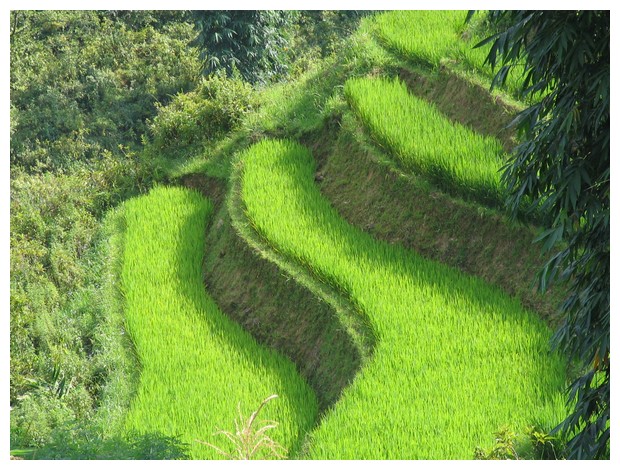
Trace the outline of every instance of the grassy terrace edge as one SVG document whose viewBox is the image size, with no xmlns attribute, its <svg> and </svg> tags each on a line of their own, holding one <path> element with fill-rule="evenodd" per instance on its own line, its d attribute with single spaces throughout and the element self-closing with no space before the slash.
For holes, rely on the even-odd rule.
<svg viewBox="0 0 620 470">
<path fill-rule="evenodd" d="M 278 254 L 269 255 L 270 249 L 256 237 L 255 233 L 236 218 L 235 226 L 230 215 L 229 205 L 238 203 L 225 186 L 226 181 L 200 174 L 193 174 L 180 180 L 185 186 L 194 188 L 215 200 L 216 211 L 206 233 L 206 247 L 203 265 L 203 273 L 206 289 L 222 311 L 255 337 L 259 343 L 277 350 L 291 359 L 316 393 L 320 413 L 336 402 L 342 390 L 352 379 L 359 367 L 361 356 L 360 347 L 355 343 L 340 319 L 333 302 L 325 301 L 321 295 L 307 287 L 298 280 L 300 273 L 290 265 L 288 272 L 271 259 Z M 342 309 L 350 308 L 342 302 L 335 302 Z"/>
<path fill-rule="evenodd" d="M 476 49 L 472 47 L 486 36 L 484 32 L 481 37 L 476 27 L 465 25 L 467 10 L 445 10 L 441 11 L 431 10 L 410 10 L 408 11 L 394 11 L 383 13 L 373 18 L 372 29 L 380 44 L 389 51 L 412 63 L 434 68 L 444 64 L 458 72 L 465 72 L 477 81 L 481 79 L 490 85 L 494 75 L 490 67 L 483 67 L 490 45 L 488 44 Z M 506 80 L 505 92 L 517 97 L 519 88 L 519 74 L 522 70 L 512 69 Z M 480 19 L 475 17 L 474 23 Z M 416 28 L 411 28 L 412 23 Z"/>
<path fill-rule="evenodd" d="M 397 243 L 426 257 L 479 277 L 518 298 L 526 308 L 535 311 L 553 327 L 557 324 L 556 308 L 564 292 L 556 286 L 543 294 L 533 289 L 534 274 L 544 265 L 544 258 L 531 244 L 541 230 L 531 225 L 509 220 L 502 212 L 447 194 L 430 184 L 424 177 L 404 172 L 393 163 L 393 158 L 377 146 L 373 139 L 363 133 L 358 117 L 346 106 L 341 111 L 325 121 L 323 127 L 304 135 L 301 142 L 310 149 L 317 162 L 316 180 L 320 190 L 344 219 L 376 238 L 393 244 Z"/>
<path fill-rule="evenodd" d="M 517 143 L 516 131 L 508 126 L 523 107 L 505 98 L 489 92 L 488 86 L 472 79 L 464 74 L 445 67 L 433 69 L 410 65 L 399 70 L 397 77 L 407 85 L 409 92 L 436 106 L 440 112 L 451 120 L 471 129 L 480 134 L 495 137 L 501 142 L 506 153 L 510 152 Z"/>
<path fill-rule="evenodd" d="M 317 365 L 319 376 L 326 374 L 336 381 L 336 388 L 328 391 L 322 402 L 327 406 L 321 407 L 324 413 L 337 402 L 343 390 L 351 381 L 357 372 L 371 357 L 376 341 L 366 317 L 359 307 L 349 301 L 342 291 L 327 283 L 321 281 L 306 267 L 276 248 L 256 230 L 255 226 L 245 213 L 245 207 L 241 194 L 243 161 L 239 159 L 243 154 L 238 154 L 231 179 L 231 184 L 226 203 L 226 209 L 233 229 L 241 240 L 248 245 L 255 255 L 277 267 L 279 273 L 306 289 L 316 298 L 328 305 L 337 328 L 346 335 L 346 343 L 345 347 L 332 343 L 328 344 L 326 353 L 330 361 Z M 324 325 L 322 334 L 331 330 L 330 326 Z M 333 358 L 344 357 L 342 361 L 337 360 L 332 364 Z M 345 357 L 348 353 L 356 357 Z M 319 395 L 326 393 L 318 390 Z M 310 378 L 312 383 L 316 379 Z M 327 370 L 323 370 L 327 364 Z"/>
<path fill-rule="evenodd" d="M 390 80 L 382 78 L 352 78 L 345 83 L 344 92 L 349 104 L 379 144 L 388 148 L 405 170 L 422 173 L 446 190 L 455 191 L 463 195 L 473 197 L 485 203 L 498 206 L 503 203 L 504 197 L 500 183 L 499 173 L 504 157 L 501 143 L 493 137 L 479 134 L 464 126 L 447 118 L 432 104 L 410 93 L 404 83 L 397 78 Z"/>
<path fill-rule="evenodd" d="M 562 398 L 559 392 L 564 383 L 562 362 L 554 356 L 548 356 L 548 331 L 542 322 L 532 314 L 518 313 L 520 307 L 501 293 L 486 286 L 482 282 L 455 272 L 455 271 L 401 252 L 401 248 L 388 246 L 381 249 L 398 251 L 404 260 L 405 265 L 398 264 L 398 270 L 404 269 L 408 272 L 406 267 L 408 260 L 416 259 L 414 264 L 419 264 L 419 268 L 433 266 L 432 270 L 446 274 L 450 279 L 450 283 L 456 287 L 461 283 L 482 289 L 486 294 L 480 293 L 475 295 L 492 297 L 497 296 L 497 302 L 512 313 L 495 312 L 478 299 L 474 310 L 461 303 L 470 295 L 464 286 L 451 294 L 439 287 L 447 280 L 435 285 L 432 291 L 424 290 L 425 295 L 443 297 L 448 302 L 445 306 L 448 310 L 459 306 L 473 324 L 476 334 L 488 331 L 482 325 L 486 320 L 478 315 L 474 317 L 470 316 L 479 308 L 491 315 L 489 319 L 493 325 L 493 339 L 490 343 L 475 340 L 476 348 L 481 348 L 478 354 L 466 347 L 470 354 L 459 352 L 459 367 L 466 367 L 462 374 L 474 381 L 481 380 L 486 385 L 464 401 L 477 404 L 482 407 L 473 415 L 468 411 L 464 414 L 468 416 L 460 421 L 454 417 L 464 413 L 458 408 L 458 403 L 465 402 L 455 397 L 449 398 L 447 403 L 438 397 L 426 397 L 423 416 L 415 412 L 411 412 L 409 407 L 404 411 L 390 402 L 394 399 L 403 401 L 398 398 L 403 390 L 414 390 L 423 384 L 413 371 L 422 366 L 428 379 L 434 382 L 431 378 L 436 372 L 432 373 L 419 362 L 419 357 L 425 357 L 426 352 L 414 343 L 401 344 L 396 351 L 393 344 L 386 346 L 385 334 L 393 339 L 393 328 L 388 325 L 398 319 L 392 315 L 387 324 L 385 318 L 375 316 L 371 320 L 374 329 L 383 340 L 379 340 L 374 356 L 367 366 L 363 368 L 350 387 L 344 390 L 343 397 L 327 415 L 311 436 L 308 456 L 314 458 L 471 458 L 474 445 L 490 445 L 492 433 L 508 420 L 515 426 L 524 426 L 540 418 L 542 426 L 552 426 L 563 408 Z M 244 152 L 244 175 L 249 175 L 253 178 L 261 177 L 266 170 L 269 174 L 269 189 L 265 185 L 252 187 L 251 191 L 272 191 L 267 199 L 276 207 L 270 207 L 271 216 L 262 209 L 261 213 L 272 221 L 266 225 L 254 215 L 250 217 L 256 227 L 271 240 L 272 246 L 312 268 L 313 274 L 318 275 L 325 281 L 333 285 L 340 285 L 354 299 L 356 304 L 373 310 L 377 305 L 371 294 L 362 294 L 373 289 L 372 284 L 365 286 L 363 278 L 345 280 L 337 274 L 329 273 L 332 259 L 335 252 L 333 247 L 337 242 L 338 234 L 342 234 L 345 238 L 356 233 L 366 240 L 363 245 L 373 246 L 380 243 L 373 241 L 368 241 L 370 237 L 340 223 L 334 217 L 332 209 L 312 215 L 314 209 L 305 207 L 301 200 L 296 199 L 296 195 L 290 192 L 295 188 L 304 193 L 311 192 L 310 200 L 324 208 L 325 202 L 319 203 L 320 198 L 312 180 L 313 170 L 309 169 L 303 148 L 297 145 L 266 141 L 263 141 Z M 275 213 L 286 220 L 296 210 L 303 212 L 297 212 L 294 226 L 286 225 L 296 233 L 298 226 L 304 226 L 304 245 L 295 244 L 283 247 L 284 240 L 281 233 L 275 239 L 271 239 L 272 232 L 268 225 L 281 223 L 272 218 Z M 308 232 L 314 230 L 315 224 L 326 224 L 336 231 L 336 239 L 322 242 L 322 255 L 318 257 L 311 255 L 312 249 L 307 247 L 316 246 L 317 234 Z M 400 375 L 395 372 L 386 376 L 383 368 L 372 367 L 378 363 L 385 365 L 395 361 L 401 367 L 409 365 L 414 368 L 398 380 L 405 381 L 390 392 L 389 382 Z M 505 344 L 505 347 L 512 348 L 513 337 L 521 338 L 521 345 L 514 349 L 507 349 L 512 351 L 507 359 L 494 344 Z M 269 152 L 278 152 L 279 145 L 283 145 L 288 156 L 278 162 L 270 161 Z M 423 299 L 412 293 L 413 297 L 408 300 L 401 298 L 397 303 L 409 306 L 413 309 L 411 313 L 415 315 L 415 304 Z M 452 403 L 451 408 L 457 406 L 450 415 L 442 417 L 437 412 L 437 399 L 441 407 Z M 367 270 L 370 270 L 367 277 L 372 278 L 373 266 L 377 264 L 378 260 L 367 266 L 363 260 L 366 256 L 375 259 L 363 248 L 359 255 Z M 246 209 L 255 214 L 261 204 L 248 199 L 248 193 L 244 192 Z M 388 359 L 389 355 L 403 348 L 416 353 L 411 356 Z M 309 178 L 309 182 L 295 179 L 293 176 L 283 177 L 286 167 L 296 175 L 305 174 L 304 178 Z M 455 348 L 444 342 L 443 346 L 449 346 L 447 357 L 445 352 L 438 351 L 437 359 L 442 363 L 450 356 L 449 351 Z M 543 381 L 539 384 L 523 385 L 523 378 L 531 376 Z M 362 386 L 368 376 L 382 376 L 382 381 L 371 380 L 372 386 Z M 486 365 L 471 366 L 468 362 L 463 363 L 463 358 L 471 358 L 475 363 L 482 359 Z M 345 262 L 335 264 L 340 267 L 351 265 L 353 270 L 357 269 L 352 258 Z M 431 391 L 427 390 L 417 397 L 413 396 L 404 400 L 414 403 Z M 388 418 L 391 423 L 392 431 L 383 427 L 380 422 Z M 439 430 L 446 434 L 439 440 L 430 436 Z M 457 375 L 456 382 L 468 389 L 467 382 L 461 382 L 464 377 Z M 368 397 L 373 395 L 377 397 L 370 403 L 364 403 L 363 397 Z M 445 321 L 432 336 L 439 334 L 446 328 Z M 404 277 L 397 283 L 406 282 L 399 288 L 407 290 L 407 282 Z M 282 196 L 287 200 L 287 206 L 282 206 L 281 201 L 275 201 Z M 510 405 L 500 405 L 503 400 L 510 402 L 512 395 L 514 402 Z M 500 415 L 489 418 L 490 410 L 494 410 Z M 345 248 L 345 252 L 357 253 L 356 248 Z M 463 437 L 462 426 L 466 426 L 470 431 Z M 497 371 L 489 373 L 484 370 L 500 367 Z M 509 360 L 514 354 L 526 356 Z M 544 398 L 538 394 L 550 393 L 549 398 Z M 298 163 L 306 169 L 294 169 Z M 496 381 L 499 376 L 493 374 L 503 374 L 502 380 Z M 400 409 L 396 415 L 392 416 L 396 408 Z M 314 223 L 304 219 L 310 216 Z M 490 347 L 496 352 L 485 351 Z M 430 316 L 426 320 L 434 324 Z M 407 381 L 415 381 L 417 387 Z M 392 291 L 398 298 L 403 296 Z M 386 369 L 392 370 L 394 363 Z M 466 346 L 461 342 L 458 348 Z M 469 378 L 471 374 L 479 379 Z M 369 437 L 376 445 L 370 444 Z M 261 157 L 252 154 L 258 152 Z M 386 353 L 387 347 L 392 353 Z M 458 428 L 456 435 L 453 428 Z M 430 438 L 433 443 L 425 441 Z M 444 376 L 439 373 L 438 379 Z M 537 358 L 542 351 L 543 356 Z M 252 207 L 247 205 L 252 201 Z M 261 164 L 267 165 L 262 169 Z M 378 355 L 384 359 L 377 359 Z M 484 387 L 490 387 L 489 391 Z M 502 397 L 498 403 L 498 397 Z M 298 247 L 293 250 L 292 246 Z M 454 321 L 455 316 L 449 323 Z M 252 164 L 248 167 L 250 160 Z"/>
<path fill-rule="evenodd" d="M 148 195 L 127 201 L 124 206 L 126 220 L 125 245 L 122 279 L 126 300 L 126 315 L 127 329 L 135 345 L 141 364 L 140 382 L 125 422 L 125 430 L 179 437 L 188 447 L 191 458 L 223 458 L 220 454 L 210 447 L 197 443 L 196 439 L 210 442 L 225 450 L 230 450 L 225 437 L 212 435 L 219 429 L 233 430 L 240 403 L 243 415 L 247 416 L 267 396 L 277 392 L 281 397 L 271 403 L 261 418 L 275 420 L 280 424 L 270 435 L 289 450 L 296 446 L 316 420 L 316 399 L 291 362 L 274 351 L 262 347 L 244 330 L 221 313 L 213 301 L 206 295 L 202 281 L 201 267 L 206 219 L 213 207 L 198 193 L 184 188 L 154 188 Z"/>
</svg>

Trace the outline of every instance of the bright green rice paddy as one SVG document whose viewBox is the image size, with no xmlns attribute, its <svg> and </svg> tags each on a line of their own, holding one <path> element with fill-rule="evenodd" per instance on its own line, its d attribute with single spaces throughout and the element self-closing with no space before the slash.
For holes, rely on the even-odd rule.
<svg viewBox="0 0 620 470">
<path fill-rule="evenodd" d="M 441 184 L 444 188 L 455 189 L 461 194 L 473 196 L 483 202 L 498 204 L 503 203 L 499 172 L 503 162 L 504 153 L 500 142 L 494 137 L 480 135 L 465 127 L 448 119 L 431 104 L 409 93 L 405 84 L 399 80 L 359 78 L 347 80 L 344 90 L 347 100 L 378 142 L 387 148 L 398 160 L 405 169 L 419 172 Z"/>
<path fill-rule="evenodd" d="M 281 397 L 270 402 L 258 418 L 278 421 L 279 427 L 270 433 L 271 437 L 288 449 L 295 446 L 315 422 L 317 411 L 316 397 L 289 360 L 257 344 L 247 332 L 223 315 L 213 301 L 205 294 L 201 270 L 206 222 L 212 211 L 212 205 L 198 193 L 187 189 L 158 187 L 143 197 L 130 200 L 125 204 L 126 228 L 122 285 L 126 300 L 126 323 L 141 364 L 140 385 L 126 420 L 126 429 L 146 433 L 158 432 L 170 436 L 178 436 L 189 445 L 191 458 L 209 459 L 222 458 L 215 450 L 194 441 L 208 441 L 227 451 L 234 450 L 224 436 L 212 434 L 221 429 L 233 431 L 239 402 L 246 420 L 266 396 L 276 393 Z"/>
<path fill-rule="evenodd" d="M 465 21 L 468 12 L 464 10 L 408 10 L 406 11 L 391 11 L 376 16 L 373 20 L 377 37 L 383 45 L 413 62 L 421 63 L 428 66 L 436 67 L 444 60 L 452 61 L 468 71 L 473 71 L 490 83 L 497 69 L 493 70 L 485 61 L 490 48 L 490 43 L 476 49 L 472 48 L 491 32 L 479 35 L 475 32 L 469 31 Z M 523 73 L 523 68 L 514 68 L 507 77 L 506 87 L 515 97 L 520 87 L 520 79 Z"/>
<path fill-rule="evenodd" d="M 563 404 L 564 362 L 549 352 L 549 330 L 537 316 L 523 309 L 518 302 L 480 280 L 419 256 L 399 246 L 377 241 L 344 221 L 321 195 L 314 183 L 315 164 L 308 150 L 298 144 L 286 141 L 261 141 L 242 154 L 241 194 L 250 222 L 275 248 L 306 266 L 319 278 L 336 286 L 365 312 L 378 340 L 374 355 L 311 435 L 308 459 L 471 459 L 476 446 L 490 447 L 493 443 L 493 433 L 506 424 L 519 431 L 528 425 L 538 424 L 548 429 L 565 417 Z"/>
</svg>

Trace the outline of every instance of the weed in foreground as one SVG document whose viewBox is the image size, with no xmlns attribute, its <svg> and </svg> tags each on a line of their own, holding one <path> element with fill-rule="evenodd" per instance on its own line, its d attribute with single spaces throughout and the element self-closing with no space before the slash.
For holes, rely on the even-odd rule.
<svg viewBox="0 0 620 470">
<path fill-rule="evenodd" d="M 265 451 L 267 455 L 282 459 L 285 458 L 287 451 L 284 447 L 269 437 L 266 432 L 278 426 L 278 423 L 272 420 L 265 420 L 261 421 L 262 427 L 256 430 L 252 427 L 261 409 L 270 401 L 279 397 L 275 394 L 266 398 L 250 416 L 246 421 L 242 415 L 240 402 L 238 406 L 239 417 L 235 421 L 235 433 L 224 430 L 220 430 L 215 434 L 222 434 L 230 440 L 234 445 L 234 452 L 227 452 L 210 443 L 197 440 L 197 442 L 208 446 L 214 449 L 222 455 L 232 460 L 249 460 L 259 456 L 261 451 Z"/>
</svg>

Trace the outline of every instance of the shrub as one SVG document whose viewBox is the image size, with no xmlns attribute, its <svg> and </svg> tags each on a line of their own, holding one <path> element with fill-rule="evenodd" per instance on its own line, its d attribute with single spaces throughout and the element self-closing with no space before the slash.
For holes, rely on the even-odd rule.
<svg viewBox="0 0 620 470">
<path fill-rule="evenodd" d="M 88 168 L 82 167 L 69 174 L 30 174 L 16 170 L 11 181 L 11 207 L 10 360 L 10 395 L 12 427 L 12 440 L 24 446 L 40 445 L 49 441 L 52 431 L 67 421 L 92 418 L 95 408 L 99 407 L 110 370 L 119 370 L 117 357 L 123 328 L 104 326 L 112 314 L 102 289 L 110 255 L 105 248 L 106 240 L 100 233 L 102 213 L 121 200 L 151 184 L 154 177 L 153 168 L 129 154 L 121 159 L 105 153 L 102 158 Z M 119 403 L 110 403 L 110 408 L 119 409 Z"/>
<path fill-rule="evenodd" d="M 159 106 L 157 115 L 149 126 L 155 148 L 160 151 L 168 151 L 175 152 L 194 143 L 217 138 L 228 132 L 240 123 L 242 116 L 256 106 L 255 94 L 251 86 L 237 77 L 228 78 L 222 73 L 216 73 L 202 80 L 195 91 L 176 95 L 167 106 Z"/>
<path fill-rule="evenodd" d="M 183 444 L 178 438 L 166 436 L 159 433 L 130 433 L 124 436 L 105 437 L 88 425 L 80 425 L 80 426 L 60 428 L 53 433 L 52 439 L 48 444 L 33 452 L 33 458 L 47 460 L 53 459 L 76 460 L 175 460 L 188 458 L 187 451 L 187 445 Z"/>
<path fill-rule="evenodd" d="M 191 90 L 197 83 L 201 68 L 197 49 L 188 46 L 195 33 L 192 24 L 183 19 L 183 14 L 152 12 L 140 16 L 98 11 L 13 11 L 11 42 L 11 162 L 30 171 L 44 166 L 49 169 L 69 168 L 77 161 L 95 160 L 104 150 L 121 157 L 118 145 L 136 147 L 147 130 L 146 119 L 153 118 L 156 112 L 155 102 L 165 103 L 177 92 Z"/>
</svg>

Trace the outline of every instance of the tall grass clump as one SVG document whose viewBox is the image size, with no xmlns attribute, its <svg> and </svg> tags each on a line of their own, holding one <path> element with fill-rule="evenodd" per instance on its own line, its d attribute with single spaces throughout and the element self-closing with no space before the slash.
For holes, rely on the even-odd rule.
<svg viewBox="0 0 620 470">
<path fill-rule="evenodd" d="M 518 430 L 534 424 L 548 430 L 563 418 L 564 361 L 549 351 L 550 331 L 536 315 L 523 309 L 518 301 L 478 279 L 446 266 L 423 258 L 399 246 L 378 241 L 344 221 L 322 196 L 314 183 L 315 162 L 307 148 L 289 141 L 261 141 L 240 155 L 241 171 L 238 189 L 251 224 L 275 249 L 305 266 L 320 279 L 335 286 L 364 312 L 377 340 L 373 355 L 310 436 L 305 457 L 316 459 L 471 459 L 477 447 L 490 447 L 493 443 L 493 434 L 504 425 Z"/>
<path fill-rule="evenodd" d="M 377 141 L 391 152 L 405 169 L 419 172 L 430 177 L 446 189 L 455 190 L 461 194 L 471 196 L 483 202 L 501 205 L 503 201 L 499 172 L 502 165 L 504 155 L 501 143 L 493 137 L 480 135 L 458 123 L 452 122 L 437 110 L 435 106 L 409 93 L 404 83 L 397 79 L 392 80 L 381 78 L 354 78 L 346 81 L 344 90 L 347 100 Z"/>
<path fill-rule="evenodd" d="M 481 24 L 476 28 L 466 24 L 467 11 L 447 10 L 410 10 L 386 12 L 375 17 L 375 31 L 379 40 L 386 48 L 394 51 L 399 55 L 413 62 L 432 67 L 437 67 L 445 60 L 462 69 L 480 76 L 490 84 L 496 72 L 485 61 L 490 48 L 490 44 L 477 48 L 473 47 L 490 33 Z M 514 68 L 507 77 L 506 90 L 514 96 L 518 96 L 524 68 Z"/>
<path fill-rule="evenodd" d="M 281 397 L 265 411 L 264 418 L 280 423 L 269 436 L 288 449 L 294 448 L 315 421 L 317 412 L 316 397 L 297 372 L 292 362 L 271 350 L 261 347 L 248 333 L 221 313 L 213 301 L 205 294 L 201 270 L 206 222 L 212 211 L 212 205 L 198 193 L 187 189 L 158 187 L 145 196 L 128 201 L 125 206 L 126 228 L 122 283 L 126 304 L 126 323 L 141 365 L 140 383 L 125 422 L 127 432 L 156 433 L 179 438 L 188 445 L 191 458 L 206 459 L 223 458 L 214 448 L 198 443 L 205 440 L 225 451 L 231 450 L 225 436 L 215 434 L 220 430 L 228 428 L 239 412 L 246 414 L 257 407 L 264 397 L 276 393 Z"/>
</svg>

